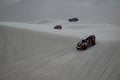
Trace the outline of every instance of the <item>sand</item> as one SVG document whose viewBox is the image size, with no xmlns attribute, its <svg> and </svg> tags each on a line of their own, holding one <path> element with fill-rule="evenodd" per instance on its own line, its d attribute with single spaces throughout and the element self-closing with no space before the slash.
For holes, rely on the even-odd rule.
<svg viewBox="0 0 120 80">
<path fill-rule="evenodd" d="M 0 22 L 0 80 L 120 80 L 120 38 L 119 33 L 120 35 L 120 30 L 119 26 L 114 25 L 110 24 L 103 24 L 71 23 L 67 22 L 63 23 L 63 27 L 62 30 L 54 30 L 53 28 L 55 23 L 43 24 L 28 24 L 24 23 L 4 22 Z M 77 51 L 75 47 L 78 41 L 88 34 L 95 34 L 96 38 L 96 45 L 93 47 L 91 47 L 84 51 Z"/>
</svg>

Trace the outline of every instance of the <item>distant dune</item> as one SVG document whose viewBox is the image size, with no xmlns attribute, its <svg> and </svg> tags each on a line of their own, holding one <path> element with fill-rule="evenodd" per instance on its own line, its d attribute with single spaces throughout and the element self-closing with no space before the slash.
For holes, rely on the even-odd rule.
<svg viewBox="0 0 120 80">
<path fill-rule="evenodd" d="M 99 22 L 111 24 L 118 25 L 120 25 L 120 0 L 89 0 L 91 1 L 87 0 L 0 0 L 0 21 L 20 22 L 31 23 L 35 23 L 43 19 L 43 18 L 52 19 L 62 19 L 64 20 L 73 17 L 77 17 L 81 20 L 80 21 L 84 20 L 90 22 Z"/>
</svg>

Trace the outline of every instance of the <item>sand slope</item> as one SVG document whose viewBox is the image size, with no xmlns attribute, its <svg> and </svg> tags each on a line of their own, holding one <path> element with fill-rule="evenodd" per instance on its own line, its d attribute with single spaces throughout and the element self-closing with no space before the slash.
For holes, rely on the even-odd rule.
<svg viewBox="0 0 120 80">
<path fill-rule="evenodd" d="M 0 23 L 0 80 L 120 80 L 120 38 L 119 33 L 120 35 L 120 31 L 119 27 L 110 25 L 93 25 L 87 24 L 87 26 L 84 24 L 73 24 L 73 25 L 65 23 L 64 25 L 65 27 L 61 30 L 53 30 L 53 25 L 48 24 L 44 25 L 29 24 L 17 23 L 10 23 L 4 22 L 6 23 Z M 90 33 L 94 33 L 96 35 L 97 39 L 97 43 L 95 46 L 90 48 L 85 51 L 76 51 L 75 46 L 80 39 L 85 35 Z"/>
</svg>

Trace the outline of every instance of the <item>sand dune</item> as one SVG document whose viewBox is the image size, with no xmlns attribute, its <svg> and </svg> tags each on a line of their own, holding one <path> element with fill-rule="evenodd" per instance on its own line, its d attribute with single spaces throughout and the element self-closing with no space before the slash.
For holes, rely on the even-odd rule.
<svg viewBox="0 0 120 80">
<path fill-rule="evenodd" d="M 105 25 L 81 24 L 77 23 L 72 25 L 68 23 L 63 23 L 64 26 L 62 30 L 53 30 L 53 24 L 33 24 L 2 22 L 0 24 L 0 80 L 120 80 L 120 48 L 120 38 L 119 33 L 120 35 L 120 28 L 114 25 Z M 77 51 L 75 47 L 77 43 L 81 38 L 87 34 L 90 34 L 93 33 L 96 35 L 97 39 L 96 45 L 93 47 L 89 48 L 85 51 Z"/>
</svg>

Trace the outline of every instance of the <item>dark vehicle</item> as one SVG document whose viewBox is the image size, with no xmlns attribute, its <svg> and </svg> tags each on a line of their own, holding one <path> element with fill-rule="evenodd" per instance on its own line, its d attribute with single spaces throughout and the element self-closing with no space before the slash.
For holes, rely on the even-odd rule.
<svg viewBox="0 0 120 80">
<path fill-rule="evenodd" d="M 76 18 L 72 18 L 67 20 L 70 22 L 76 22 L 80 19 Z"/>
<path fill-rule="evenodd" d="M 62 29 L 62 25 L 57 25 L 53 28 L 56 29 Z"/>
<path fill-rule="evenodd" d="M 77 50 L 83 50 L 87 49 L 87 45 L 86 40 L 80 40 L 82 41 L 78 42 L 76 49 L 77 47 Z"/>
<path fill-rule="evenodd" d="M 86 38 L 77 43 L 76 49 L 79 50 L 85 50 L 89 47 L 94 46 L 96 44 L 95 39 L 96 38 L 95 35 L 91 35 Z"/>
</svg>

